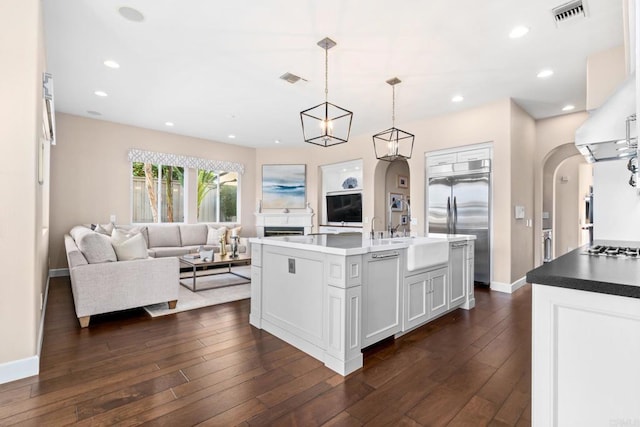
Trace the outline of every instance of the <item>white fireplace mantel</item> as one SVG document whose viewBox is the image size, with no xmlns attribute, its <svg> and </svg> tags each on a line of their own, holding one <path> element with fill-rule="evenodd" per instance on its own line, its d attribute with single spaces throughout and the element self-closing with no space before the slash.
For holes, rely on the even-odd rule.
<svg viewBox="0 0 640 427">
<path fill-rule="evenodd" d="M 256 232 L 259 237 L 264 237 L 264 227 L 303 227 L 305 235 L 311 233 L 314 212 L 300 211 L 294 211 L 292 212 L 258 212 L 254 213 L 256 217 Z"/>
</svg>

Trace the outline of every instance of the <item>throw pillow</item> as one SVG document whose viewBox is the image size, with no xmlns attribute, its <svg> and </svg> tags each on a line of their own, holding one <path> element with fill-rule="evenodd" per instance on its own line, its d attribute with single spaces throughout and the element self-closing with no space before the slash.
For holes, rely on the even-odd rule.
<svg viewBox="0 0 640 427">
<path fill-rule="evenodd" d="M 237 226 L 239 227 L 230 228 L 227 233 L 226 240 L 228 244 L 231 244 L 231 236 L 234 235 L 240 236 L 240 235 L 242 228 L 241 226 Z"/>
<path fill-rule="evenodd" d="M 114 228 L 114 224 L 110 223 L 106 224 L 96 224 L 94 231 L 109 236 L 111 236 L 112 232 Z"/>
<path fill-rule="evenodd" d="M 81 233 L 74 232 L 78 238 L 74 238 L 79 249 L 86 258 L 88 263 L 92 264 L 96 263 L 113 262 L 117 261 L 117 257 L 111 244 L 109 237 L 99 233 L 86 229 L 88 231 Z"/>
<path fill-rule="evenodd" d="M 127 233 L 122 230 L 114 229 L 111 238 L 111 243 L 116 254 L 118 261 L 122 261 L 140 259 L 145 259 L 148 257 L 146 243 L 141 233 Z"/>
<path fill-rule="evenodd" d="M 208 225 L 207 245 L 219 246 L 221 236 L 226 236 L 227 228 L 224 226 L 217 228 Z"/>
</svg>

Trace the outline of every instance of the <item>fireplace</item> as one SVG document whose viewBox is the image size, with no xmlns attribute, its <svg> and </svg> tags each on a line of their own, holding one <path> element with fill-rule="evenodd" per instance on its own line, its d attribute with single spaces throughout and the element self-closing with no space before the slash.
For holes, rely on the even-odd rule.
<svg viewBox="0 0 640 427">
<path fill-rule="evenodd" d="M 311 233 L 312 225 L 312 218 L 315 213 L 304 210 L 289 212 L 259 212 L 255 213 L 256 219 L 256 233 L 258 237 L 293 235 L 305 235 Z"/>
<path fill-rule="evenodd" d="M 304 227 L 298 227 L 276 226 L 265 226 L 264 229 L 264 237 L 282 236 L 291 235 L 304 235 L 305 233 Z"/>
</svg>

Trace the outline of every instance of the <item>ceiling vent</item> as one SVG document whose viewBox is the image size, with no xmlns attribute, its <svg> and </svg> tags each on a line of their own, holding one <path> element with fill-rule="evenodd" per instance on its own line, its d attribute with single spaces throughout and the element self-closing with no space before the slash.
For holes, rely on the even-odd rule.
<svg viewBox="0 0 640 427">
<path fill-rule="evenodd" d="M 588 17 L 586 3 L 582 0 L 575 0 L 552 9 L 555 23 L 558 28 L 570 22 L 574 22 L 583 20 Z"/>
<path fill-rule="evenodd" d="M 301 80 L 306 81 L 308 81 L 307 80 L 291 73 L 287 72 L 281 76 L 280 75 L 280 79 L 287 81 L 289 83 L 294 84 Z"/>
</svg>

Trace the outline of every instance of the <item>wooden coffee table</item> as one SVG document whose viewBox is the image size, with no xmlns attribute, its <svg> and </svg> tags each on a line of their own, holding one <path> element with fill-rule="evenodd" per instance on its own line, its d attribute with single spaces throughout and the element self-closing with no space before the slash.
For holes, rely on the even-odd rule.
<svg viewBox="0 0 640 427">
<path fill-rule="evenodd" d="M 232 271 L 231 270 L 232 265 L 246 265 L 251 263 L 251 257 L 245 254 L 240 254 L 234 258 L 229 254 L 222 256 L 218 253 L 213 255 L 213 260 L 191 259 L 183 256 L 179 257 L 180 263 L 188 266 L 192 268 L 193 285 L 191 288 L 180 282 L 181 285 L 194 292 L 200 291 L 196 287 L 196 279 L 199 277 L 221 274 L 231 274 L 247 280 L 246 282 L 234 283 L 234 285 L 237 284 L 250 283 L 251 278 Z M 227 271 L 213 271 L 209 274 L 197 274 L 198 270 L 202 271 L 210 267 L 219 267 L 221 266 L 227 266 Z M 206 290 L 211 288 L 209 288 L 200 290 Z"/>
</svg>

